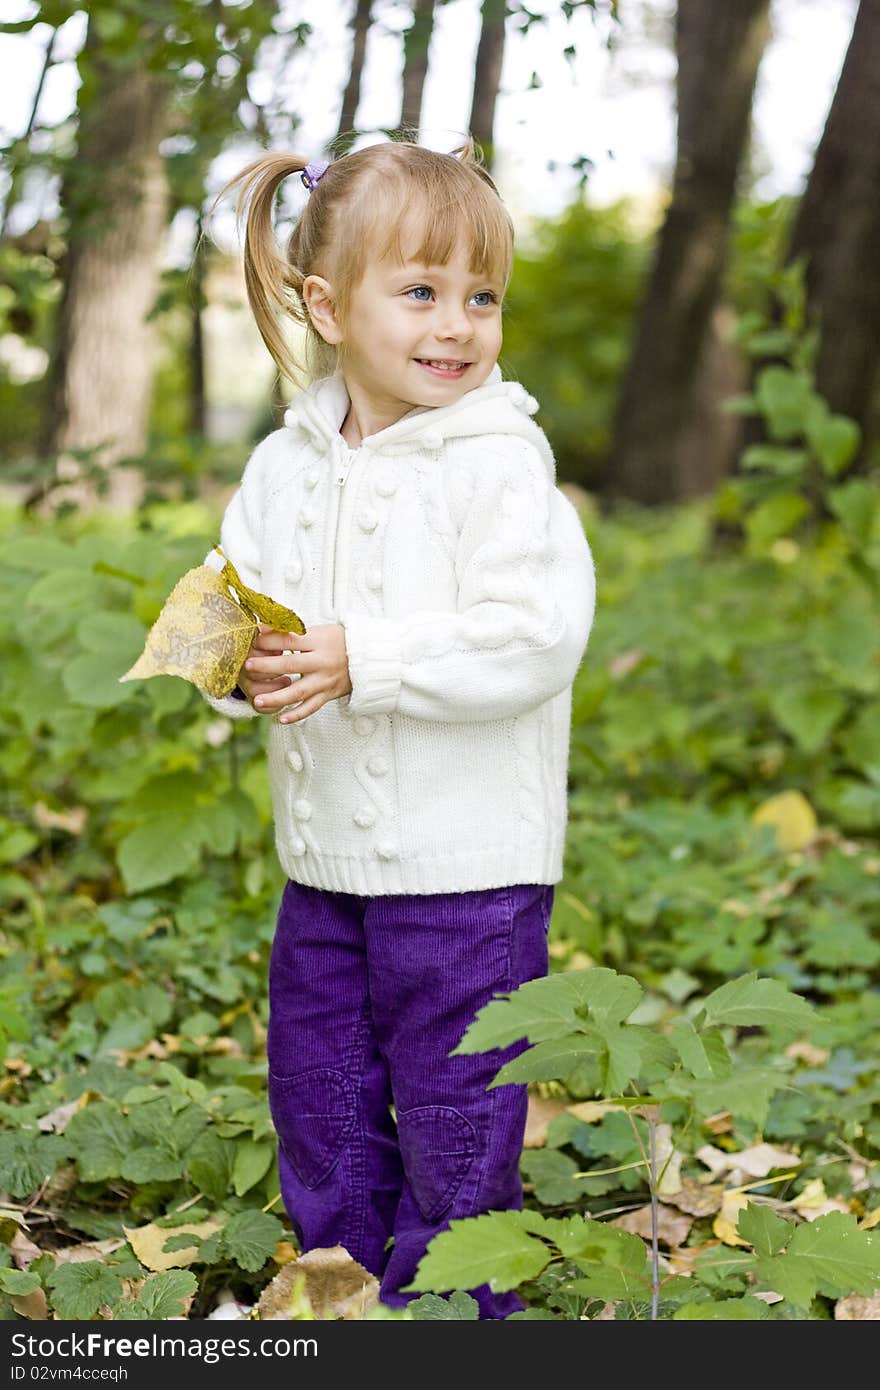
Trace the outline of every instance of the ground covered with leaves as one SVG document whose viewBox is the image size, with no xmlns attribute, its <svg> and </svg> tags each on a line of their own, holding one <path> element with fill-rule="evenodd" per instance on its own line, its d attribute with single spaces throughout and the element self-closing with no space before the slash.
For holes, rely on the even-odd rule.
<svg viewBox="0 0 880 1390">
<path fill-rule="evenodd" d="M 571 1008 L 577 1056 L 531 1034 L 532 1117 L 522 1161 L 527 1210 L 489 1234 L 482 1217 L 456 1236 L 454 1276 L 438 1239 L 409 1317 L 471 1319 L 478 1274 L 520 1289 L 530 1318 L 879 1317 L 880 1091 L 875 1062 L 880 1041 L 880 634 L 876 620 L 880 511 L 876 491 L 846 501 L 833 514 L 795 540 L 779 525 L 754 525 L 744 545 L 713 538 L 713 505 L 700 503 L 664 515 L 584 516 L 599 572 L 600 611 L 574 691 L 567 871 L 557 890 L 550 938 L 554 970 L 603 985 Z M 187 683 L 172 676 L 121 684 L 172 586 L 214 543 L 219 516 L 192 503 L 149 505 L 130 523 L 68 517 L 41 524 L 6 515 L 0 569 L 4 640 L 0 710 L 4 799 L 0 824 L 3 1077 L 0 1087 L 0 1298 L 6 1319 L 213 1316 L 369 1317 L 383 1315 L 368 1281 L 333 1254 L 300 1262 L 279 1195 L 265 1080 L 266 971 L 281 877 L 275 860 L 260 722 L 221 720 Z"/>
</svg>

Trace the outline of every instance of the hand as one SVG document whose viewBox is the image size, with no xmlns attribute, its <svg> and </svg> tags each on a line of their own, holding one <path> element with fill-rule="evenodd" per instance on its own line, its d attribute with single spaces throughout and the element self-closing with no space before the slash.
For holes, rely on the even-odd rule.
<svg viewBox="0 0 880 1390">
<path fill-rule="evenodd" d="M 339 623 L 315 626 L 303 635 L 279 632 L 262 623 L 237 682 L 257 712 L 271 714 L 284 709 L 278 720 L 282 723 L 295 722 L 317 711 L 328 701 L 349 694 L 352 688 L 349 672 L 344 627 Z"/>
</svg>

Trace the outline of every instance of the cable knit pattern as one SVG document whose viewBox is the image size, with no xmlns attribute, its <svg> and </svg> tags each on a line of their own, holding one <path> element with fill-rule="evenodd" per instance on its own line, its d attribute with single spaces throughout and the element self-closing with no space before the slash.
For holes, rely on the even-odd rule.
<svg viewBox="0 0 880 1390">
<path fill-rule="evenodd" d="M 497 366 L 486 382 L 448 407 L 414 409 L 352 451 L 338 434 L 350 404 L 341 374 L 324 379 L 293 399 L 284 425 L 256 446 L 224 518 L 220 543 L 246 582 L 294 608 L 309 626 L 339 621 L 345 629 L 352 692 L 292 727 L 269 721 L 269 759 L 278 853 L 288 877 L 312 886 L 368 895 L 465 891 L 525 882 L 555 883 L 562 875 L 572 683 L 591 629 L 596 596 L 592 557 L 577 511 L 556 486 L 552 452 L 542 430 L 530 418 L 538 405 L 518 383 L 504 382 Z M 209 703 L 232 718 L 256 717 L 248 702 L 230 697 Z"/>
</svg>

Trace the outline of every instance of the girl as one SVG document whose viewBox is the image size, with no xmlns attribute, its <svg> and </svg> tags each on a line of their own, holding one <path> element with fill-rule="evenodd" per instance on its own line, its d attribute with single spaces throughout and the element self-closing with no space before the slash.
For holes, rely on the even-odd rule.
<svg viewBox="0 0 880 1390">
<path fill-rule="evenodd" d="M 512 263 L 513 225 L 470 140 L 452 155 L 400 141 L 371 145 L 327 164 L 275 152 L 255 161 L 226 187 L 240 183 L 239 213 L 247 206 L 244 275 L 259 331 L 281 371 L 302 386 L 305 378 L 278 321 L 291 316 L 304 328 L 311 375 L 276 430 L 255 448 L 222 525 L 221 546 L 245 582 L 299 611 L 309 628 L 302 637 L 262 628 L 241 671 L 237 696 L 210 702 L 225 714 L 270 716 L 269 760 L 278 853 L 286 875 L 270 963 L 269 1088 L 284 1202 L 303 1249 L 340 1245 L 380 1278 L 383 1302 L 400 1307 L 429 1240 L 452 1219 L 523 1205 L 518 1167 L 526 1114 L 525 1086 L 487 1088 L 502 1063 L 524 1046 L 473 1056 L 449 1056 L 481 1006 L 548 970 L 547 935 L 555 884 L 562 876 L 571 688 L 592 625 L 595 589 L 591 554 L 576 510 L 555 485 L 554 458 L 525 389 L 501 377 L 502 305 Z M 272 207 L 281 181 L 299 173 L 309 195 L 282 258 L 272 231 Z M 503 1318 L 522 1303 L 485 1285 L 473 1291 L 484 1318 Z"/>
</svg>

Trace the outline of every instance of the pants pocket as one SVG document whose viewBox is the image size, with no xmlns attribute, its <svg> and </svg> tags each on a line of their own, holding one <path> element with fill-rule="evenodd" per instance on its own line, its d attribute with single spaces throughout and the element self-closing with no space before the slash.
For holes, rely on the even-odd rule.
<svg viewBox="0 0 880 1390">
<path fill-rule="evenodd" d="M 354 1124 L 356 1102 L 352 1084 L 342 1072 L 322 1068 L 289 1076 L 281 1076 L 269 1071 L 268 1086 L 270 1109 L 281 1147 L 304 1186 L 309 1189 L 316 1187 L 328 1177 L 337 1163 L 350 1136 Z"/>
<path fill-rule="evenodd" d="M 470 1121 L 458 1111 L 451 1107 L 435 1105 L 414 1108 L 397 1114 L 399 1141 L 405 1173 L 420 1213 L 425 1221 L 434 1222 L 450 1207 L 471 1166 L 476 1149 L 476 1133 Z"/>
</svg>

